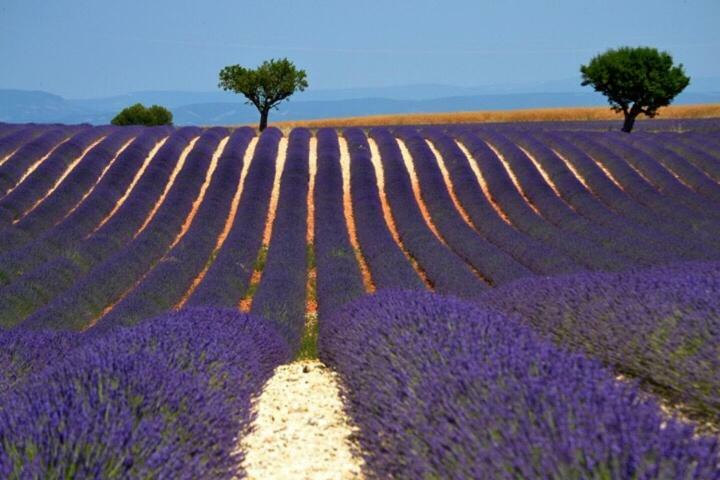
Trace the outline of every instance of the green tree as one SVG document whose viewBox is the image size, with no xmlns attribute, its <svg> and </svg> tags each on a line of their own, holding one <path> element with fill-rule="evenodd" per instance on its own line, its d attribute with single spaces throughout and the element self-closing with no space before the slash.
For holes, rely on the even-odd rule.
<svg viewBox="0 0 720 480">
<path fill-rule="evenodd" d="M 140 103 L 137 103 L 124 109 L 113 118 L 111 122 L 114 125 L 145 125 L 149 126 L 162 125 L 172 125 L 172 121 L 173 117 L 171 112 L 167 109 L 158 105 L 153 105 L 147 108 Z"/>
<path fill-rule="evenodd" d="M 252 104 L 257 108 L 260 114 L 259 130 L 263 131 L 267 126 L 269 111 L 297 91 L 303 91 L 308 85 L 305 71 L 297 69 L 293 63 L 286 58 L 277 60 L 273 59 L 264 62 L 255 69 L 250 69 L 237 65 L 226 66 L 219 73 L 219 87 L 226 91 L 231 91 L 242 94 L 248 99 L 247 103 Z"/>
<path fill-rule="evenodd" d="M 617 112 L 623 111 L 624 116 L 623 132 L 630 133 L 637 117 L 641 113 L 651 118 L 655 116 L 659 108 L 667 105 L 690 83 L 690 78 L 685 75 L 682 64 L 674 66 L 671 54 L 649 47 L 623 47 L 616 49 L 611 49 L 592 58 L 588 65 L 582 65 L 580 69 L 582 76 L 582 86 L 591 85 L 597 91 L 608 97 L 608 101 L 612 109 Z"/>
</svg>

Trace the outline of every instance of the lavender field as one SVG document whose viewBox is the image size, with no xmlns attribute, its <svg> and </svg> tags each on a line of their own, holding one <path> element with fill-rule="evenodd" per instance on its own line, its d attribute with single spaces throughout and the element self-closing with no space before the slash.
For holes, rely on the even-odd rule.
<svg viewBox="0 0 720 480">
<path fill-rule="evenodd" d="M 715 120 L 641 121 L 633 134 L 620 133 L 608 122 L 529 123 L 293 130 L 229 128 L 0 124 L 0 478 L 236 478 L 245 476 L 241 439 L 252 429 L 254 400 L 277 367 L 299 358 L 319 358 L 339 376 L 346 413 L 355 427 L 365 478 L 720 479 L 720 121 Z"/>
</svg>

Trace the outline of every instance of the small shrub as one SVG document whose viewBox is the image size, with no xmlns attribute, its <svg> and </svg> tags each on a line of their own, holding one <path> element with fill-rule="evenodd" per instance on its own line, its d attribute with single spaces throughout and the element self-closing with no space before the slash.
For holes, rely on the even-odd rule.
<svg viewBox="0 0 720 480">
<path fill-rule="evenodd" d="M 165 125 L 172 125 L 172 121 L 173 117 L 171 112 L 164 107 L 157 105 L 146 107 L 140 103 L 137 103 L 124 109 L 112 119 L 111 123 L 114 125 L 126 126 L 124 125 L 144 125 L 148 126 Z"/>
</svg>

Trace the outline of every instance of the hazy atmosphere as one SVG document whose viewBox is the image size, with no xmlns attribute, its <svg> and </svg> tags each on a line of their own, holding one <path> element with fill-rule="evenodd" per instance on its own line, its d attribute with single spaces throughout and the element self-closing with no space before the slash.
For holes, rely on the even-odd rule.
<svg viewBox="0 0 720 480">
<path fill-rule="evenodd" d="M 312 89 L 320 89 L 429 83 L 471 86 L 493 84 L 542 82 L 577 77 L 579 64 L 606 48 L 622 45 L 651 45 L 670 51 L 696 77 L 720 76 L 717 54 L 720 44 L 720 3 L 714 0 L 576 1 L 451 1 L 423 0 L 337 2 L 332 0 L 251 2 L 240 0 L 216 0 L 208 2 L 168 0 L 115 2 L 91 0 L 49 2 L 42 0 L 4 0 L 0 9 L 0 61 L 5 67 L 0 87 L 44 90 L 71 98 L 113 95 L 142 90 L 214 90 L 219 68 L 230 63 L 254 65 L 271 56 L 288 56 L 308 71 Z"/>
<path fill-rule="evenodd" d="M 282 106 L 278 118 L 291 119 L 403 112 L 505 109 L 605 104 L 602 97 L 579 85 L 579 66 L 604 49 L 626 45 L 650 45 L 670 52 L 684 66 L 694 81 L 675 103 L 709 103 L 717 101 L 717 88 L 720 66 L 716 59 L 720 38 L 717 21 L 720 16 L 720 3 L 713 0 L 578 1 L 574 0 L 512 1 L 502 2 L 459 0 L 382 1 L 339 2 L 327 0 L 254 2 L 231 0 L 200 2 L 170 0 L 113 2 L 88 0 L 50 2 L 38 0 L 4 0 L 0 9 L 0 61 L 5 67 L 0 83 L 0 121 L 107 122 L 112 112 L 132 101 L 157 102 L 173 109 L 178 123 L 245 121 L 255 118 L 252 109 L 218 104 L 239 103 L 241 99 L 217 90 L 218 71 L 228 63 L 252 67 L 269 58 L 287 57 L 308 72 L 309 88 Z M 153 92 L 106 102 L 68 102 L 124 95 L 134 92 Z M 47 92 L 64 98 L 7 92 L 11 89 Z M 375 98 L 358 106 L 356 99 Z M 439 105 L 428 99 L 444 99 Z"/>
</svg>

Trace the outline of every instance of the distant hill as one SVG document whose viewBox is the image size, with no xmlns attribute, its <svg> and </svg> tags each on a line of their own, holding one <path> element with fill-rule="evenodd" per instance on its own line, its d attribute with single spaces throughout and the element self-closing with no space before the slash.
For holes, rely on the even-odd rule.
<svg viewBox="0 0 720 480">
<path fill-rule="evenodd" d="M 514 84 L 473 87 L 438 85 L 417 85 L 371 88 L 361 88 L 307 91 L 295 96 L 271 114 L 271 121 L 283 121 L 403 113 L 425 113 L 459 111 L 525 109 L 532 108 L 606 105 L 605 99 L 602 95 L 580 86 L 576 78 L 552 82 L 531 84 Z M 106 124 L 120 109 L 137 102 L 163 105 L 172 110 L 176 124 L 231 124 L 254 123 L 258 116 L 254 108 L 245 104 L 242 97 L 227 92 L 147 91 L 94 99 L 66 99 L 48 92 L 0 89 L 0 122 L 49 122 Z M 676 99 L 675 104 L 720 103 L 720 78 L 697 79 Z"/>
</svg>

